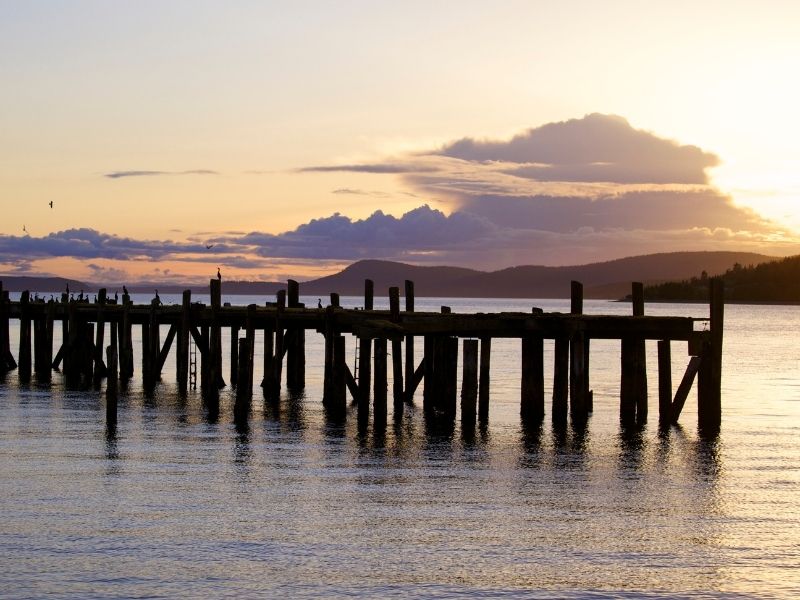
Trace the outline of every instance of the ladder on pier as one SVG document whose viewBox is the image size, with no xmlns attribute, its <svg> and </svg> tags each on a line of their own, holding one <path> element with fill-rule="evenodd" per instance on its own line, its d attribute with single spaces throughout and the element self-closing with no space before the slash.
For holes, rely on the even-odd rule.
<svg viewBox="0 0 800 600">
<path fill-rule="evenodd" d="M 359 381 L 360 345 L 360 338 L 356 336 L 355 340 L 354 365 L 353 374 L 353 378 L 356 383 Z"/>
<path fill-rule="evenodd" d="M 197 389 L 197 346 L 192 336 L 189 336 L 189 385 L 191 389 Z"/>
</svg>

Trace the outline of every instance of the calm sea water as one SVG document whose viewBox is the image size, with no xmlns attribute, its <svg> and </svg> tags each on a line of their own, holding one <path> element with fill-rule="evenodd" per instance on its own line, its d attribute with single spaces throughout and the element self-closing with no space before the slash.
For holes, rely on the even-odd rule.
<svg viewBox="0 0 800 600">
<path fill-rule="evenodd" d="M 419 406 L 383 429 L 358 429 L 353 411 L 344 425 L 327 422 L 321 406 L 322 340 L 308 333 L 307 388 L 303 396 L 284 395 L 278 404 L 265 404 L 257 386 L 247 426 L 233 424 L 230 392 L 223 392 L 219 417 L 211 418 L 194 392 L 182 400 L 175 391 L 172 356 L 154 398 L 144 397 L 136 379 L 120 401 L 117 431 L 106 430 L 102 392 L 65 390 L 57 373 L 52 387 L 19 384 L 13 371 L 0 386 L 0 596 L 19 598 L 301 597 L 640 597 L 644 596 L 793 597 L 800 591 L 800 307 L 738 305 L 726 307 L 722 433 L 713 441 L 696 435 L 696 392 L 691 394 L 678 428 L 658 434 L 655 344 L 647 342 L 651 422 L 639 432 L 621 432 L 618 422 L 619 343 L 592 341 L 590 370 L 596 408 L 585 430 L 553 429 L 548 416 L 540 429 L 522 430 L 519 420 L 519 342 L 496 340 L 493 347 L 490 423 L 473 433 L 428 431 Z M 568 311 L 566 303 L 553 301 L 418 299 L 418 311 L 447 304 L 457 312 L 545 309 Z M 647 313 L 706 316 L 705 306 L 651 305 Z M 688 361 L 684 344 L 673 344 L 673 386 L 677 384 Z M 627 313 L 630 305 L 588 301 L 586 313 Z M 546 345 L 546 375 L 552 375 L 552 342 Z M 252 297 L 229 297 L 234 305 L 252 302 Z M 343 299 L 344 306 L 357 306 L 358 299 Z M 255 383 L 261 380 L 259 353 Z"/>
</svg>

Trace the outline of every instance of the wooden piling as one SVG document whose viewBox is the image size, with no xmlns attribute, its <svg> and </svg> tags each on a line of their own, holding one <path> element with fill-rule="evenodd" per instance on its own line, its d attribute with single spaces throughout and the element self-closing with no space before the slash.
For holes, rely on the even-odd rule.
<svg viewBox="0 0 800 600">
<path fill-rule="evenodd" d="M 569 377 L 570 414 L 573 420 L 584 420 L 588 415 L 586 398 L 588 389 L 586 378 L 586 370 L 585 333 L 580 324 L 576 323 L 571 332 L 570 344 Z M 583 312 L 583 286 L 580 282 L 571 281 L 571 307 L 570 314 L 580 316 Z"/>
<path fill-rule="evenodd" d="M 287 328 L 286 337 L 286 346 L 287 350 L 286 359 L 286 379 L 287 387 L 294 390 L 301 390 L 305 385 L 305 329 L 299 328 Z M 287 308 L 292 309 L 300 308 L 299 295 L 299 283 L 294 280 L 288 280 L 287 301 Z"/>
<path fill-rule="evenodd" d="M 476 414 L 478 394 L 478 371 L 479 343 L 477 339 L 465 339 L 463 342 L 463 356 L 462 379 L 460 405 L 461 413 L 461 421 L 465 424 L 474 424 L 476 419 Z"/>
<path fill-rule="evenodd" d="M 340 295 L 337 293 L 330 293 L 330 306 L 336 308 L 340 307 Z"/>
<path fill-rule="evenodd" d="M 395 415 L 402 414 L 403 410 L 404 397 L 403 382 L 403 367 L 402 344 L 400 338 L 392 338 L 391 343 L 393 382 L 393 399 Z M 399 287 L 390 287 L 389 291 L 390 311 L 390 317 L 393 322 L 398 322 L 400 318 Z"/>
<path fill-rule="evenodd" d="M 530 421 L 540 419 L 545 415 L 543 355 L 543 337 L 530 335 L 522 338 L 521 347 L 521 406 L 520 411 L 523 421 Z"/>
<path fill-rule="evenodd" d="M 706 342 L 703 346 L 703 352 L 698 375 L 698 424 L 701 430 L 712 435 L 717 432 L 721 424 L 721 378 L 724 312 L 724 287 L 722 278 L 716 277 L 709 280 L 709 311 L 710 315 L 709 334 Z"/>
<path fill-rule="evenodd" d="M 97 298 L 97 307 L 95 349 L 95 366 L 93 376 L 93 381 L 96 388 L 99 386 L 101 380 L 105 375 L 105 366 L 103 362 L 103 355 L 105 347 L 105 342 L 104 338 L 105 332 L 105 321 L 104 306 L 106 302 L 107 292 L 106 288 L 99 288 Z"/>
<path fill-rule="evenodd" d="M 248 374 L 250 363 L 248 359 L 250 355 L 249 341 L 245 336 L 244 338 L 233 340 L 231 344 L 236 343 L 240 359 L 237 365 L 238 372 L 237 377 L 236 401 L 234 409 L 235 415 L 240 418 L 245 417 L 249 411 L 251 398 L 249 386 L 247 384 L 249 373 Z"/>
<path fill-rule="evenodd" d="M 176 379 L 180 393 L 185 394 L 188 388 L 189 358 L 190 331 L 191 325 L 191 290 L 183 290 L 182 297 L 180 327 L 178 331 L 178 337 L 176 351 Z"/>
<path fill-rule="evenodd" d="M 247 308 L 245 323 L 245 338 L 247 341 L 247 346 L 248 354 L 243 357 L 240 351 L 239 358 L 240 363 L 244 358 L 247 362 L 246 374 L 247 378 L 244 383 L 247 387 L 247 392 L 248 398 L 252 396 L 253 387 L 254 367 L 255 331 L 255 324 L 256 304 L 250 304 Z M 240 377 L 238 384 L 241 387 L 242 381 Z"/>
<path fill-rule="evenodd" d="M 385 423 L 387 411 L 387 393 L 388 389 L 387 374 L 387 340 L 382 338 L 378 338 L 374 340 L 374 385 L 373 394 L 374 416 L 376 423 L 380 424 Z"/>
<path fill-rule="evenodd" d="M 31 321 L 29 303 L 30 295 L 28 290 L 22 292 L 20 299 L 20 317 L 18 367 L 18 376 L 21 381 L 26 383 L 30 380 L 31 374 Z"/>
<path fill-rule="evenodd" d="M 347 369 L 346 360 L 346 341 L 344 336 L 337 334 L 333 339 L 333 373 L 331 389 L 331 397 L 329 405 L 331 411 L 337 415 L 345 415 L 347 403 L 346 396 L 347 392 L 346 379 L 346 373 Z"/>
<path fill-rule="evenodd" d="M 490 377 L 491 347 L 491 337 L 481 337 L 480 342 L 479 388 L 478 411 L 478 417 L 481 422 L 488 422 L 489 413 Z"/>
<path fill-rule="evenodd" d="M 663 425 L 671 423 L 672 419 L 671 413 L 672 393 L 671 360 L 671 346 L 669 340 L 659 340 L 657 345 L 658 359 L 658 379 L 659 401 L 659 423 Z"/>
<path fill-rule="evenodd" d="M 120 379 L 127 380 L 133 376 L 134 372 L 133 342 L 132 337 L 132 323 L 130 317 L 130 310 L 131 302 L 128 294 L 123 294 L 122 299 L 122 314 L 119 326 L 119 342 L 121 350 L 120 355 Z"/>
<path fill-rule="evenodd" d="M 621 370 L 620 403 L 620 419 L 623 424 L 646 423 L 648 410 L 645 342 L 643 338 L 631 335 L 621 337 Z M 633 282 L 632 287 L 632 309 L 634 317 L 644 316 L 644 304 L 643 285 L 639 282 Z"/>
<path fill-rule="evenodd" d="M 370 311 L 374 309 L 374 284 L 373 280 L 369 279 L 365 279 L 364 296 L 364 310 Z"/>
<path fill-rule="evenodd" d="M 219 314 L 221 307 L 221 281 L 216 278 L 210 280 L 210 289 L 211 321 L 209 329 L 209 352 L 210 354 L 208 382 L 209 392 L 223 388 L 225 384 L 222 374 L 222 353 L 221 326 L 219 318 Z"/>
<path fill-rule="evenodd" d="M 37 374 L 37 378 L 41 381 L 47 383 L 52 380 L 53 344 L 53 337 L 56 303 L 50 300 L 45 307 L 45 314 L 42 325 L 43 329 L 42 333 L 41 366 L 41 370 Z"/>
<path fill-rule="evenodd" d="M 0 280 L 0 374 L 4 374 L 17 365 L 13 358 L 10 349 L 9 322 L 9 306 L 8 291 L 4 290 L 2 282 Z M 13 361 L 14 367 L 11 366 Z"/>
<path fill-rule="evenodd" d="M 414 380 L 416 365 L 415 366 L 414 343 L 414 335 L 407 335 L 405 338 L 405 381 L 404 388 L 406 392 L 405 398 L 408 403 L 413 402 L 413 394 L 408 392 L 414 388 Z M 415 297 L 414 282 L 406 279 L 404 284 L 405 302 L 405 309 L 407 313 L 412 313 L 415 309 Z"/>
<path fill-rule="evenodd" d="M 555 338 L 554 347 L 554 365 L 553 382 L 552 405 L 551 417 L 554 422 L 558 423 L 562 422 L 566 419 L 568 412 L 569 372 L 569 338 L 562 335 Z"/>
<path fill-rule="evenodd" d="M 230 328 L 230 377 L 229 381 L 231 386 L 237 386 L 238 380 L 239 346 L 238 342 L 239 338 L 239 331 L 240 329 L 238 325 L 232 325 Z"/>
</svg>

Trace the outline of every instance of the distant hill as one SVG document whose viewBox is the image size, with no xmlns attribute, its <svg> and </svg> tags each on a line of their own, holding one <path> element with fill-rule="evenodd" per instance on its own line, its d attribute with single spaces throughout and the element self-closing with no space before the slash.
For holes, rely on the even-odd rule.
<svg viewBox="0 0 800 600">
<path fill-rule="evenodd" d="M 402 292 L 405 278 L 414 281 L 416 296 L 464 297 L 563 298 L 569 297 L 571 280 L 582 281 L 586 298 L 616 299 L 630 292 L 630 282 L 640 281 L 646 284 L 685 279 L 703 270 L 713 275 L 722 273 L 736 263 L 749 264 L 773 260 L 776 258 L 760 254 L 736 252 L 675 252 L 640 256 L 578 266 L 553 267 L 541 266 L 521 266 L 490 272 L 452 267 L 423 267 L 385 261 L 359 261 L 337 274 L 301 284 L 301 292 L 322 295 L 334 291 L 350 295 L 363 294 L 363 279 L 372 278 L 375 282 L 376 293 L 384 294 L 390 286 L 399 286 Z"/>
<path fill-rule="evenodd" d="M 731 302 L 775 302 L 800 303 L 800 255 L 754 265 L 744 265 L 738 262 L 721 275 L 725 289 L 725 300 Z M 708 279 L 711 273 L 701 272 L 699 276 L 676 282 L 666 282 L 658 285 L 646 287 L 644 291 L 646 300 L 659 301 L 693 301 L 706 302 L 708 298 Z"/>
<path fill-rule="evenodd" d="M 405 280 L 414 281 L 416 295 L 420 297 L 496 297 L 519 298 L 568 298 L 571 280 L 582 281 L 586 298 L 618 299 L 629 293 L 632 280 L 652 285 L 665 282 L 687 280 L 704 271 L 710 276 L 722 274 L 735 264 L 748 265 L 774 261 L 775 257 L 760 254 L 739 252 L 677 252 L 638 256 L 587 265 L 555 267 L 541 266 L 521 266 L 490 272 L 458 267 L 438 266 L 417 266 L 397 262 L 374 260 L 358 261 L 336 274 L 301 283 L 301 294 L 325 296 L 332 292 L 348 295 L 362 295 L 364 288 L 364 279 L 374 280 L 376 295 L 386 295 L 389 287 L 396 286 L 403 290 Z M 96 292 L 99 285 L 57 278 L 1 277 L 5 289 L 12 291 L 60 292 L 64 290 L 68 281 L 72 291 Z M 248 282 L 223 280 L 223 294 L 273 296 L 277 290 L 285 288 L 285 282 Z M 127 287 L 132 292 L 152 293 L 156 287 L 160 293 L 179 293 L 187 287 L 197 293 L 207 293 L 207 286 L 168 283 L 133 283 Z M 109 291 L 122 289 L 121 284 L 105 284 Z"/>
</svg>

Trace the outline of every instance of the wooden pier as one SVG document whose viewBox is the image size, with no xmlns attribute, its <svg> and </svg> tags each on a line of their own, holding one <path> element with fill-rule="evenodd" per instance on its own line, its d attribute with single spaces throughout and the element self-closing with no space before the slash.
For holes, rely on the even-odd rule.
<svg viewBox="0 0 800 600">
<path fill-rule="evenodd" d="M 721 279 L 710 279 L 710 314 L 706 330 L 695 331 L 695 318 L 644 315 L 642 284 L 633 283 L 631 316 L 584 315 L 581 283 L 572 282 L 570 313 L 547 313 L 533 307 L 530 313 L 455 314 L 443 305 L 440 312 L 415 312 L 413 282 L 405 282 L 405 310 L 400 309 L 400 288 L 389 288 L 389 310 L 374 310 L 374 282 L 365 280 L 363 309 L 342 309 L 338 294 L 331 293 L 328 308 L 306 307 L 300 302 L 299 284 L 291 279 L 273 302 L 245 307 L 222 305 L 221 280 L 210 280 L 210 306 L 192 301 L 190 290 L 184 291 L 181 305 L 163 305 L 156 299 L 145 305 L 134 305 L 126 293 L 118 304 L 101 289 L 93 303 L 62 295 L 60 301 L 35 300 L 25 291 L 18 301 L 10 301 L 0 282 L 0 375 L 17 368 L 19 381 L 51 382 L 52 372 L 61 370 L 67 387 L 99 386 L 105 377 L 109 420 L 116 420 L 116 394 L 135 374 L 132 327 L 141 327 L 141 378 L 145 392 L 151 392 L 161 379 L 167 357 L 175 346 L 175 377 L 180 393 L 187 393 L 191 377 L 190 337 L 200 355 L 200 385 L 204 399 L 213 405 L 226 382 L 222 367 L 222 327 L 231 328 L 229 384 L 236 387 L 235 417 L 247 418 L 253 392 L 255 331 L 263 331 L 264 376 L 260 384 L 266 399 L 278 399 L 283 381 L 293 391 L 305 386 L 306 357 L 305 342 L 308 331 L 324 335 L 324 377 L 323 402 L 330 415 L 346 415 L 348 394 L 357 405 L 359 417 L 366 417 L 372 408 L 376 422 L 387 419 L 388 369 L 392 369 L 394 418 L 402 417 L 404 406 L 412 402 L 421 384 L 425 413 L 446 420 L 462 419 L 465 424 L 488 420 L 491 347 L 493 338 L 517 338 L 521 344 L 520 414 L 524 423 L 543 419 L 546 413 L 543 358 L 545 340 L 554 342 L 554 364 L 550 414 L 553 421 L 585 421 L 593 410 L 593 395 L 589 384 L 591 339 L 613 339 L 621 342 L 620 420 L 623 425 L 643 424 L 648 416 L 645 340 L 658 340 L 658 405 L 660 425 L 676 424 L 696 376 L 698 380 L 698 417 L 701 430 L 718 431 L 721 419 L 721 376 L 724 298 Z M 688 365 L 676 392 L 672 395 L 671 346 L 672 341 L 688 342 Z M 346 361 L 346 333 L 356 337 L 358 351 L 353 373 Z M 19 348 L 16 361 L 11 351 L 9 319 L 19 319 Z M 61 324 L 63 342 L 54 354 L 53 333 L 57 322 Z M 415 365 L 414 343 L 422 337 L 424 357 Z M 461 399 L 457 398 L 459 353 L 462 357 Z M 161 325 L 169 328 L 162 343 Z"/>
</svg>

